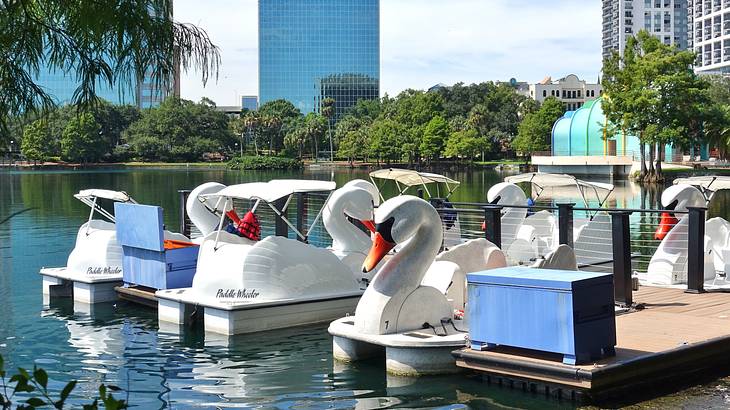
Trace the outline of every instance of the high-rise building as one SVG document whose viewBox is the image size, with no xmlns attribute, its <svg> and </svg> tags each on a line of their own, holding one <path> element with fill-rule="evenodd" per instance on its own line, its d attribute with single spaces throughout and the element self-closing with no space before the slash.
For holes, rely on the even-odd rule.
<svg viewBox="0 0 730 410">
<path fill-rule="evenodd" d="M 695 69 L 698 73 L 705 74 L 715 73 L 720 74 L 730 74 L 730 0 L 689 0 L 689 29 L 690 47 L 698 54 Z"/>
<path fill-rule="evenodd" d="M 331 97 L 335 102 L 335 118 L 339 118 L 347 109 L 361 99 L 379 99 L 380 56 L 379 45 L 379 0 L 259 0 L 259 104 L 279 99 L 287 99 L 303 112 L 318 111 L 323 100 Z"/>
<path fill-rule="evenodd" d="M 111 87 L 104 82 L 99 82 L 96 87 L 96 95 L 101 98 L 113 104 L 127 104 L 136 105 L 141 109 L 154 107 L 158 105 L 169 95 L 179 96 L 179 76 L 177 72 L 169 90 L 164 90 L 157 86 L 148 74 L 143 80 L 133 84 L 126 83 Z M 62 69 L 48 67 L 41 70 L 35 80 L 54 100 L 58 104 L 66 104 L 71 102 L 74 94 L 79 85 L 73 73 L 65 73 Z"/>
<path fill-rule="evenodd" d="M 663 43 L 674 45 L 683 50 L 688 48 L 688 0 L 602 0 L 603 20 L 603 58 L 608 58 L 613 50 L 617 50 L 622 54 L 625 47 L 627 39 L 644 29 L 660 39 Z"/>
</svg>

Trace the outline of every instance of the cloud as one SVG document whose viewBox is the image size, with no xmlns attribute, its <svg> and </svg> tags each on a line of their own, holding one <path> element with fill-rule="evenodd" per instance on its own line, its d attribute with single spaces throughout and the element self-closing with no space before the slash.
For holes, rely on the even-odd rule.
<svg viewBox="0 0 730 410">
<path fill-rule="evenodd" d="M 492 80 L 507 80 L 512 77 L 535 83 L 548 74 L 555 78 L 574 73 L 591 81 L 597 78 L 601 65 L 601 3 L 582 0 L 561 0 L 549 2 L 530 0 L 381 0 L 381 92 L 393 95 L 407 88 L 426 88 L 436 83 L 477 82 Z M 177 20 L 194 23 L 206 29 L 215 43 L 220 46 L 223 60 L 218 82 L 202 88 L 199 75 L 185 74 L 182 83 L 183 96 L 194 100 L 207 95 L 222 105 L 238 104 L 238 94 L 257 94 L 257 0 L 209 0 L 202 7 L 201 2 L 192 0 L 175 0 L 175 16 Z"/>
</svg>

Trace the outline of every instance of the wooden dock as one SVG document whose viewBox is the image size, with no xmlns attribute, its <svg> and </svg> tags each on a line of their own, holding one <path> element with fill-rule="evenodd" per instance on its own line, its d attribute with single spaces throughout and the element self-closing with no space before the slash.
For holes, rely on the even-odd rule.
<svg viewBox="0 0 730 410">
<path fill-rule="evenodd" d="M 141 286 L 131 286 L 127 287 L 123 286 L 118 286 L 114 288 L 119 298 L 119 299 L 157 309 L 158 305 L 158 300 L 155 294 L 155 290 L 153 289 Z"/>
<path fill-rule="evenodd" d="M 593 401 L 610 399 L 628 391 L 655 386 L 674 380 L 689 380 L 687 376 L 730 364 L 730 293 L 689 294 L 677 289 L 642 287 L 634 295 L 634 301 L 645 308 L 616 316 L 617 337 L 616 356 L 588 364 L 573 366 L 562 364 L 562 355 L 502 347 L 487 351 L 477 351 L 467 348 L 453 352 L 458 366 L 483 373 L 487 381 L 511 386 L 556 397 Z"/>
</svg>

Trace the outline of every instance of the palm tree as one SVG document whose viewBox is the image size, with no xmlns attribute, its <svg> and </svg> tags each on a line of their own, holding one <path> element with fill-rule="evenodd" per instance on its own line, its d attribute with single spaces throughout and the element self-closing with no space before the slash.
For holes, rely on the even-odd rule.
<svg viewBox="0 0 730 410">
<path fill-rule="evenodd" d="M 335 100 L 329 97 L 322 100 L 320 112 L 321 112 L 321 115 L 327 119 L 327 132 L 329 137 L 330 153 L 330 161 L 333 161 L 333 145 L 331 129 L 332 121 L 334 117 L 335 111 Z"/>
<path fill-rule="evenodd" d="M 258 156 L 258 150 L 256 134 L 256 130 L 261 123 L 261 119 L 257 112 L 253 111 L 248 113 L 242 118 L 243 124 L 249 136 L 253 135 L 253 139 L 255 152 L 255 155 Z"/>
</svg>

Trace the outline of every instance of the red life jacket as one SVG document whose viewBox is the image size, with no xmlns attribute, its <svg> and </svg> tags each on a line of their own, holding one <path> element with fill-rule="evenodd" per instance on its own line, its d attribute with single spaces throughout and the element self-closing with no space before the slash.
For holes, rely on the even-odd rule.
<svg viewBox="0 0 730 410">
<path fill-rule="evenodd" d="M 658 240 L 663 240 L 671 229 L 678 223 L 678 219 L 671 214 L 666 212 L 661 214 L 660 224 L 655 232 L 654 238 Z"/>
<path fill-rule="evenodd" d="M 248 211 L 240 221 L 237 228 L 239 232 L 242 236 L 254 241 L 260 240 L 261 233 L 261 229 L 260 224 L 256 215 L 252 212 Z"/>
</svg>

